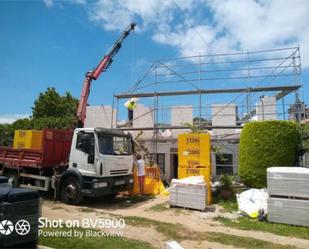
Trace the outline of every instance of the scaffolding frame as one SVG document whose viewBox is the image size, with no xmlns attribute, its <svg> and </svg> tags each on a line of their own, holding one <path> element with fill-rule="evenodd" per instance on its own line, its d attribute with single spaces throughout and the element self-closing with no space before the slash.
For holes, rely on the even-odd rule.
<svg viewBox="0 0 309 249">
<path fill-rule="evenodd" d="M 159 106 L 159 97 L 165 97 L 187 95 L 198 95 L 198 110 L 199 122 L 201 125 L 202 115 L 202 96 L 206 94 L 240 94 L 234 98 L 229 103 L 244 97 L 242 102 L 247 112 L 241 119 L 242 122 L 247 122 L 256 112 L 253 103 L 257 96 L 262 93 L 273 93 L 277 101 L 281 100 L 282 111 L 283 119 L 286 119 L 285 97 L 293 92 L 297 92 L 302 86 L 300 75 L 301 75 L 301 70 L 300 51 L 299 47 L 291 47 L 287 48 L 283 48 L 255 51 L 215 54 L 186 56 L 188 57 L 168 58 L 158 59 L 154 61 L 144 74 L 127 92 L 119 94 L 114 94 L 113 101 L 113 110 L 116 104 L 116 125 L 118 120 L 119 104 L 119 100 L 131 98 L 153 98 L 153 106 L 151 111 L 153 115 L 154 124 L 153 128 L 155 136 L 157 130 L 156 125 L 158 122 L 158 111 L 162 110 Z M 242 80 L 245 87 L 206 89 L 202 87 L 202 83 L 226 81 L 230 82 L 235 80 L 240 81 Z M 192 88 L 184 91 L 159 91 L 158 89 L 163 85 L 170 85 L 184 83 Z M 284 84 L 276 85 L 276 80 L 288 79 L 288 83 Z M 214 73 L 215 75 L 211 77 L 202 76 L 206 73 Z M 218 114 L 230 104 L 225 104 Z M 148 112 L 136 118 L 140 118 L 149 113 Z M 150 77 L 152 81 L 146 82 Z M 151 91 L 144 91 L 151 88 Z M 144 130 L 141 126 L 140 130 Z"/>
<path fill-rule="evenodd" d="M 291 93 L 298 93 L 302 87 L 301 76 L 301 59 L 299 47 L 283 48 L 255 51 L 250 51 L 204 55 L 200 54 L 191 56 L 175 58 L 164 58 L 155 60 L 145 72 L 140 79 L 133 84 L 126 92 L 114 94 L 112 110 L 116 109 L 116 118 L 112 111 L 111 128 L 115 117 L 116 123 L 116 128 L 127 131 L 153 131 L 152 136 L 145 138 L 144 142 L 152 142 L 153 159 L 157 160 L 158 142 L 176 138 L 163 138 L 158 135 L 160 130 L 189 130 L 187 125 L 173 125 L 159 124 L 159 113 L 177 108 L 177 106 L 159 106 L 163 99 L 175 96 L 193 96 L 198 106 L 192 106 L 192 110 L 196 111 L 198 120 L 196 124 L 204 130 L 223 129 L 227 131 L 222 135 L 215 135 L 214 139 L 219 142 L 226 139 L 234 142 L 236 133 L 242 129 L 244 123 L 248 122 L 253 116 L 257 115 L 256 104 L 259 100 L 263 107 L 263 117 L 270 114 L 264 114 L 264 107 L 268 106 L 262 102 L 263 93 L 276 98 L 276 107 L 280 101 L 281 112 L 276 111 L 276 115 L 280 115 L 286 121 L 289 104 L 286 100 Z M 142 118 L 146 115 L 151 114 L 153 118 L 153 126 L 135 127 L 118 127 L 119 102 L 128 98 L 153 99 L 153 103 L 149 105 L 150 110 L 134 118 L 133 121 Z M 231 104 L 238 102 L 237 107 L 242 107 L 245 111 L 234 126 L 215 126 L 207 121 L 218 115 L 229 115 L 220 113 Z M 207 108 L 212 108 L 211 104 L 201 98 L 205 95 L 228 95 L 228 101 L 215 113 L 207 116 Z M 208 87 L 213 85 L 217 87 Z M 206 111 L 203 115 L 204 108 Z"/>
<path fill-rule="evenodd" d="M 255 99 L 263 96 L 262 93 L 268 93 L 275 97 L 276 101 L 281 100 L 282 113 L 284 121 L 286 118 L 286 106 L 285 97 L 293 92 L 297 93 L 302 86 L 301 79 L 301 70 L 300 51 L 299 47 L 294 47 L 290 48 L 282 48 L 269 50 L 251 51 L 232 53 L 201 55 L 202 54 L 187 57 L 159 59 L 153 62 L 141 78 L 126 92 L 113 95 L 113 110 L 116 104 L 116 127 L 126 131 L 153 131 L 151 140 L 152 142 L 152 151 L 155 161 L 158 150 L 158 143 L 162 139 L 158 136 L 159 130 L 171 129 L 172 130 L 183 129 L 189 129 L 184 125 L 159 125 L 159 112 L 178 107 L 159 107 L 160 97 L 185 96 L 198 96 L 198 106 L 194 108 L 198 109 L 198 126 L 204 130 L 220 129 L 231 130 L 232 134 L 225 134 L 224 139 L 234 134 L 233 131 L 241 129 L 243 123 L 248 122 L 256 113 Z M 202 109 L 204 108 L 202 98 L 203 95 L 213 95 L 216 94 L 228 94 L 234 97 L 221 107 L 215 114 L 211 114 L 210 119 L 221 113 L 226 107 L 242 98 L 241 103 L 244 103 L 246 114 L 242 116 L 235 126 L 215 126 L 202 122 Z M 138 116 L 133 121 L 151 113 L 153 118 L 153 127 L 118 127 L 119 100 L 131 98 L 153 98 L 153 106 L 149 111 Z M 234 82 L 236 81 L 242 81 L 241 87 L 237 86 L 233 87 L 207 88 L 203 84 L 213 82 L 219 86 L 221 81 Z M 162 86 L 177 84 L 181 84 L 183 83 L 188 87 L 177 87 L 177 90 L 161 90 Z M 283 79 L 288 79 L 286 84 L 282 84 Z M 263 120 L 264 118 L 264 105 L 263 107 Z M 261 98 L 262 105 L 264 104 Z"/>
</svg>

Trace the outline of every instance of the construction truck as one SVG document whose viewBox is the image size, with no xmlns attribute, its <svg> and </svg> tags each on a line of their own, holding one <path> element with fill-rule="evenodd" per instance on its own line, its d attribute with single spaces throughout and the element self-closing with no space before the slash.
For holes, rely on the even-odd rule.
<svg viewBox="0 0 309 249">
<path fill-rule="evenodd" d="M 86 108 L 92 80 L 97 80 L 100 74 L 110 66 L 123 41 L 135 27 L 135 23 L 131 23 L 126 29 L 94 70 L 89 71 L 86 75 L 77 112 L 78 126 L 74 131 L 70 130 L 44 129 L 41 131 L 15 131 L 14 143 L 14 147 L 0 147 L 0 175 L 5 175 L 9 177 L 9 182 L 13 185 L 43 191 L 49 191 L 52 186 L 55 190 L 56 196 L 60 196 L 65 203 L 77 205 L 81 202 L 84 196 L 96 197 L 115 194 L 120 191 L 132 190 L 133 186 L 133 177 L 132 173 L 133 163 L 133 141 L 131 135 L 116 129 L 94 128 L 83 128 L 86 116 Z M 18 146 L 19 142 L 23 142 L 23 146 Z"/>
</svg>

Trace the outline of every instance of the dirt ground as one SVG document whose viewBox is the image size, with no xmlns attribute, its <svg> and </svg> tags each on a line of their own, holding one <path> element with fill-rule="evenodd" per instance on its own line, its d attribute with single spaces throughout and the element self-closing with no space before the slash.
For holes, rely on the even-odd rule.
<svg viewBox="0 0 309 249">
<path fill-rule="evenodd" d="M 250 237 L 278 244 L 287 245 L 292 245 L 296 247 L 305 249 L 309 248 L 309 240 L 280 236 L 264 232 L 239 230 L 223 226 L 218 222 L 212 219 L 218 215 L 233 219 L 237 217 L 237 215 L 225 212 L 221 207 L 214 205 L 205 212 L 187 210 L 176 208 L 166 209 L 158 211 L 150 210 L 150 208 L 159 204 L 167 201 L 166 197 L 161 196 L 141 202 L 133 203 L 127 198 L 117 196 L 116 198 L 105 200 L 92 199 L 86 200 L 82 206 L 70 206 L 59 202 L 55 203 L 50 200 L 43 200 L 42 216 L 51 219 L 61 219 L 66 220 L 70 219 L 97 218 L 104 218 L 111 217 L 115 215 L 128 216 L 136 216 L 169 223 L 176 224 L 180 223 L 192 231 L 206 232 L 217 232 L 244 237 Z M 167 240 L 164 234 L 160 233 L 150 226 L 148 227 L 139 227 L 126 225 L 123 231 L 125 237 L 145 241 L 150 243 L 157 248 L 163 248 Z M 185 240 L 178 243 L 186 249 L 192 248 L 227 249 L 236 248 L 214 242 L 204 241 Z"/>
</svg>

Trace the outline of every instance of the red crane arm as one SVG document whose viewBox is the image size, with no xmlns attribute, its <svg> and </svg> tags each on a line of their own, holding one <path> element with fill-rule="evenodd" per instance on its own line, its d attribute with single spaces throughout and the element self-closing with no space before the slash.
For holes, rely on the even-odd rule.
<svg viewBox="0 0 309 249">
<path fill-rule="evenodd" d="M 83 127 L 86 116 L 86 110 L 88 99 L 90 92 L 91 83 L 93 79 L 95 80 L 99 78 L 100 74 L 108 68 L 111 64 L 113 60 L 113 58 L 117 53 L 121 47 L 123 41 L 130 33 L 134 29 L 136 25 L 135 23 L 131 23 L 122 33 L 121 35 L 110 50 L 109 51 L 103 58 L 96 68 L 92 71 L 90 71 L 86 74 L 79 103 L 77 111 L 77 117 L 81 127 L 82 125 Z"/>
<path fill-rule="evenodd" d="M 77 116 L 79 124 L 78 125 L 79 127 L 83 127 L 85 119 L 86 119 L 86 113 L 87 101 L 90 93 L 90 89 L 92 80 L 91 74 L 89 73 L 87 73 L 84 81 L 81 95 L 77 111 Z"/>
</svg>

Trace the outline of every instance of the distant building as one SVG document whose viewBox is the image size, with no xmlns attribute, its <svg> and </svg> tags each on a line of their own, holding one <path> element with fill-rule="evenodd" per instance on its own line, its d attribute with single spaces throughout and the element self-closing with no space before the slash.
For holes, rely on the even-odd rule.
<svg viewBox="0 0 309 249">
<path fill-rule="evenodd" d="M 288 110 L 289 116 L 289 120 L 293 120 L 299 122 L 303 120 L 305 120 L 309 118 L 309 108 L 305 105 L 303 101 L 300 100 L 298 93 L 296 93 L 295 98 L 295 103 L 291 105 L 289 109 Z"/>
</svg>

